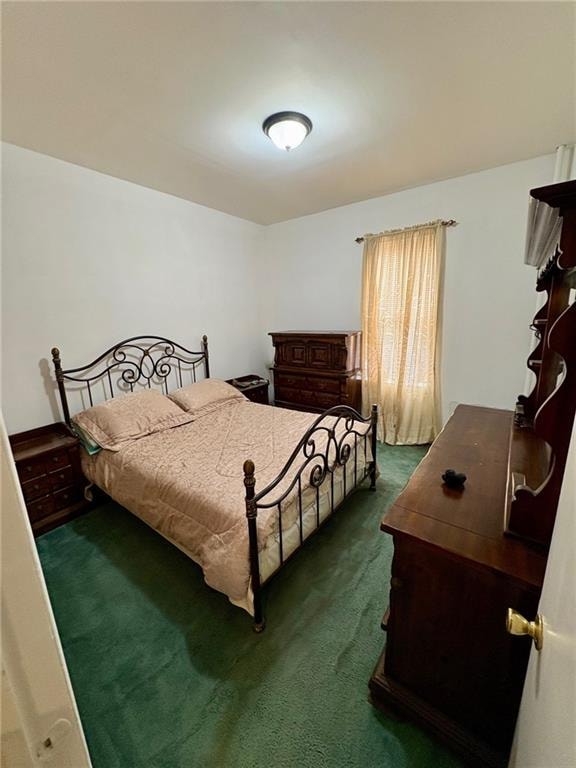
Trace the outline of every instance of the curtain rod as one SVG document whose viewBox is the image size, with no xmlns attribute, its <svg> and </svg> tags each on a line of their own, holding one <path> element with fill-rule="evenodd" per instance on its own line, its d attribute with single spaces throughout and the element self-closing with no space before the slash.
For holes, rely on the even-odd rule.
<svg viewBox="0 0 576 768">
<path fill-rule="evenodd" d="M 459 223 L 452 219 L 448 220 L 443 220 L 440 222 L 442 226 L 449 227 L 455 226 Z M 372 234 L 364 236 L 355 238 L 355 242 L 359 244 L 364 242 L 366 236 L 378 236 L 376 235 L 370 235 Z M 386 234 L 390 234 L 399 232 L 404 231 L 401 227 L 400 229 L 391 230 L 384 232 L 378 234 L 382 235 Z M 425 224 L 423 225 L 417 225 L 413 227 L 408 227 L 403 229 L 409 230 L 427 226 L 429 226 Z M 436 222 L 432 222 L 429 224 L 433 224 Z"/>
</svg>

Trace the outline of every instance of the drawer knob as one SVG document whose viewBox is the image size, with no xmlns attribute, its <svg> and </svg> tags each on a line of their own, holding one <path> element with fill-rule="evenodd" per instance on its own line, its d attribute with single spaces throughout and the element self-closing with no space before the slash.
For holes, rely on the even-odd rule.
<svg viewBox="0 0 576 768">
<path fill-rule="evenodd" d="M 528 636 L 533 639 L 536 650 L 539 651 L 543 648 L 543 620 L 541 615 L 537 614 L 534 621 L 529 621 L 517 612 L 510 608 L 507 613 L 506 626 L 506 630 L 509 634 L 519 636 Z"/>
</svg>

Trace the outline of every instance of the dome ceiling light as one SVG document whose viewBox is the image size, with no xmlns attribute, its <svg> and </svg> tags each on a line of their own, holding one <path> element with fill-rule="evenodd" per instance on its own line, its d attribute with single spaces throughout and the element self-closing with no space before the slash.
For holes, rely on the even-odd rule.
<svg viewBox="0 0 576 768">
<path fill-rule="evenodd" d="M 308 117 L 301 113 L 289 111 L 284 111 L 269 116 L 264 122 L 262 126 L 263 131 L 279 149 L 289 151 L 299 146 L 312 130 L 312 122 Z"/>
</svg>

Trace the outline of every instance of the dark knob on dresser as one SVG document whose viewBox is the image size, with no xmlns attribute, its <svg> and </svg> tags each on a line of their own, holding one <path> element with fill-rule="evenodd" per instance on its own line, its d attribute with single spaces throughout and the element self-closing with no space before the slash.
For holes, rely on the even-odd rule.
<svg viewBox="0 0 576 768">
<path fill-rule="evenodd" d="M 445 485 L 450 488 L 459 489 L 463 489 L 467 477 L 464 473 L 460 473 L 453 469 L 446 469 L 442 475 L 442 479 Z"/>
</svg>

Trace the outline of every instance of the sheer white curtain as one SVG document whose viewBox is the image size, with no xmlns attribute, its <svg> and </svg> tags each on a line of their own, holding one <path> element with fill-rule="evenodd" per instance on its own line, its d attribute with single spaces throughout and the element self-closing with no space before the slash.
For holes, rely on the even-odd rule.
<svg viewBox="0 0 576 768">
<path fill-rule="evenodd" d="M 377 402 L 380 414 L 379 438 L 390 444 L 420 444 L 432 441 L 440 428 L 438 364 L 439 298 L 444 246 L 444 228 L 439 221 L 420 226 L 365 237 L 363 263 L 362 298 L 363 396 L 365 407 Z"/>
</svg>

